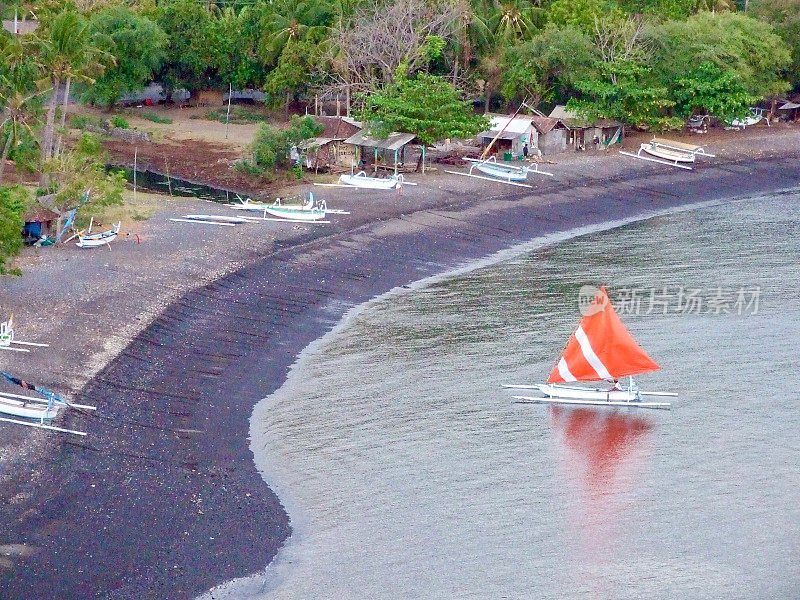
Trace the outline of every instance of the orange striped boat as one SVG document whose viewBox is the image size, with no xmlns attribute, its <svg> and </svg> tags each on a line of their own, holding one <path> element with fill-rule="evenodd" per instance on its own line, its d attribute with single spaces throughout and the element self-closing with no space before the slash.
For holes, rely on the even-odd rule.
<svg viewBox="0 0 800 600">
<path fill-rule="evenodd" d="M 505 388 L 538 390 L 545 397 L 514 396 L 517 400 L 525 402 L 628 407 L 632 406 L 659 409 L 670 409 L 670 403 L 644 401 L 643 396 L 674 396 L 678 394 L 663 392 L 647 392 L 640 390 L 633 380 L 633 375 L 650 372 L 660 368 L 635 341 L 615 311 L 604 287 L 601 287 L 585 311 L 584 316 L 552 371 L 546 384 L 522 385 L 505 384 Z M 579 382 L 600 382 L 609 382 L 603 387 L 593 387 L 575 384 Z M 619 380 L 628 376 L 627 385 L 621 385 Z"/>
</svg>

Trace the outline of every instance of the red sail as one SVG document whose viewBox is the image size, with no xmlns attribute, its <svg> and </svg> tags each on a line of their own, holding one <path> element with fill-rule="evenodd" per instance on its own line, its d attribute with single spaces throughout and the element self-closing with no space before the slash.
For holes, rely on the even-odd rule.
<svg viewBox="0 0 800 600">
<path fill-rule="evenodd" d="M 570 339 L 562 356 L 550 375 L 547 383 L 562 383 L 576 381 L 593 381 L 607 379 L 616 379 L 626 376 L 656 370 L 660 368 L 644 351 L 632 337 L 613 308 L 604 287 L 602 287 L 590 305 L 577 329 Z"/>
</svg>

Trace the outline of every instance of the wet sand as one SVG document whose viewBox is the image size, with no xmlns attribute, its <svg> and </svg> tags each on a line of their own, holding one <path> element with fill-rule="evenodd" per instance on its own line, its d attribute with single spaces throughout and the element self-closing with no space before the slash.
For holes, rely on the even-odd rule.
<svg viewBox="0 0 800 600">
<path fill-rule="evenodd" d="M 249 418 L 256 402 L 279 387 L 299 351 L 331 328 L 348 308 L 394 288 L 542 235 L 704 200 L 760 193 L 795 186 L 800 182 L 798 130 L 788 129 L 780 135 L 757 132 L 703 163 L 692 173 L 608 155 L 558 158 L 554 180 L 531 179 L 531 191 L 437 173 L 419 179 L 422 185 L 399 194 L 317 188 L 330 207 L 351 210 L 352 215 L 331 215 L 331 226 L 249 225 L 243 231 L 189 230 L 161 222 L 184 206 L 168 205 L 148 222 L 145 230 L 161 229 L 163 238 L 146 249 L 132 245 L 75 260 L 74 272 L 47 259 L 20 280 L 3 283 L 3 307 L 41 318 L 33 332 L 52 335 L 53 352 L 15 363 L 25 376 L 59 389 L 58 366 L 74 371 L 71 386 L 78 401 L 100 405 L 96 415 L 68 413 L 57 424 L 91 431 L 85 439 L 12 431 L 2 448 L 2 488 L 5 501 L 0 508 L 0 595 L 4 598 L 190 598 L 227 580 L 261 571 L 291 532 L 289 518 L 255 469 L 249 439 Z M 36 300 L 37 273 L 60 274 L 65 281 L 58 312 L 46 313 L 45 300 Z M 91 350 L 108 325 L 133 320 L 137 321 L 115 340 L 120 352 L 107 364 Z M 88 269 L 108 264 L 109 296 L 74 285 L 92 278 Z M 32 448 L 21 461 L 12 459 L 17 443 Z M 95 319 L 102 324 L 87 334 L 81 326 Z M 193 210 L 226 214 L 221 206 Z M 81 389 L 82 378 L 100 369 Z M 178 259 L 169 250 L 183 248 Z"/>
</svg>

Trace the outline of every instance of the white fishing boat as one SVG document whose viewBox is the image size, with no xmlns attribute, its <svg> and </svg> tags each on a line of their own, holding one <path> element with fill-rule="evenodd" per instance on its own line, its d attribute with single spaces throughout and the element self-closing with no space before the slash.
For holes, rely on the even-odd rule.
<svg viewBox="0 0 800 600">
<path fill-rule="evenodd" d="M 402 174 L 397 175 L 393 175 L 387 178 L 372 177 L 368 177 L 364 171 L 361 171 L 354 175 L 350 175 L 344 174 L 340 176 L 339 183 L 345 185 L 362 188 L 371 189 L 386 190 L 398 188 L 403 185 L 403 178 Z"/>
<path fill-rule="evenodd" d="M 13 325 L 13 314 L 7 321 L 0 323 L 0 350 L 7 350 L 26 353 L 31 351 L 25 348 L 19 348 L 18 345 L 38 347 L 48 347 L 48 344 L 28 342 L 26 342 L 15 339 L 15 335 Z"/>
<path fill-rule="evenodd" d="M 589 406 L 634 407 L 660 409 L 670 409 L 670 403 L 645 401 L 646 396 L 677 396 L 667 392 L 646 392 L 639 389 L 632 376 L 652 371 L 660 368 L 635 341 L 615 311 L 604 287 L 600 289 L 587 307 L 583 318 L 545 384 L 522 385 L 507 384 L 502 387 L 514 389 L 534 390 L 541 393 L 543 397 L 513 396 L 523 402 Z M 575 382 L 593 382 L 606 381 L 606 386 L 583 386 Z M 621 384 L 619 380 L 628 377 L 626 384 Z"/>
<path fill-rule="evenodd" d="M 470 175 L 474 168 L 492 177 L 509 181 L 526 181 L 529 172 L 529 168 L 526 164 L 522 166 L 498 163 L 495 156 L 491 156 L 488 160 L 484 160 L 464 158 L 471 163 Z"/>
<path fill-rule="evenodd" d="M 688 164 L 694 163 L 697 156 L 714 157 L 714 155 L 707 152 L 703 146 L 663 139 L 653 138 L 650 142 L 642 143 L 639 150 L 636 154 L 620 150 L 620 154 L 688 170 L 693 170 Z M 642 152 L 651 156 L 642 156 Z"/>
<path fill-rule="evenodd" d="M 98 247 L 110 244 L 118 235 L 121 224 L 121 222 L 119 222 L 110 229 L 105 231 L 91 233 L 91 229 L 93 224 L 93 218 L 91 219 L 87 234 L 78 234 L 78 240 L 75 245 L 85 249 Z"/>
<path fill-rule="evenodd" d="M 294 221 L 309 222 L 320 221 L 325 219 L 327 208 L 325 201 L 315 201 L 313 193 L 309 193 L 309 198 L 304 204 L 284 204 L 279 197 L 273 204 L 264 207 L 265 213 L 281 219 Z"/>
<path fill-rule="evenodd" d="M 3 422 L 85 436 L 85 432 L 77 431 L 54 426 L 47 423 L 57 416 L 60 409 L 65 408 L 84 410 L 96 410 L 96 407 L 72 403 L 62 398 L 51 391 L 23 380 L 8 373 L 0 371 L 0 376 L 8 382 L 21 387 L 27 391 L 39 393 L 42 397 L 16 394 L 0 391 L 0 414 L 10 415 L 7 417 L 0 416 L 0 422 Z"/>
<path fill-rule="evenodd" d="M 248 198 L 244 200 L 240 200 L 240 202 L 236 203 L 229 204 L 228 206 L 236 210 L 242 210 L 256 212 L 262 213 L 269 204 L 262 202 L 258 201 L 254 201 Z"/>
<path fill-rule="evenodd" d="M 760 122 L 764 117 L 764 109 L 755 108 L 751 108 L 749 116 L 739 119 L 733 119 L 730 123 L 726 125 L 726 129 L 744 129 L 749 126 L 752 126 Z"/>
<path fill-rule="evenodd" d="M 190 222 L 229 226 L 234 226 L 240 224 L 248 223 L 249 219 L 242 217 L 234 217 L 217 215 L 203 214 L 191 214 L 176 218 L 171 218 L 170 221 L 181 222 Z"/>
</svg>

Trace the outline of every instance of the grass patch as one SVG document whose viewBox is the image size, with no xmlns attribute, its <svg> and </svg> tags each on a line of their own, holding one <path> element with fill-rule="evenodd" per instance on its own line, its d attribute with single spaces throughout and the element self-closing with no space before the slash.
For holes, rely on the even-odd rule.
<svg viewBox="0 0 800 600">
<path fill-rule="evenodd" d="M 128 121 L 124 118 L 117 115 L 113 115 L 110 120 L 111 125 L 115 127 L 125 129 L 129 129 L 130 125 Z"/>
<path fill-rule="evenodd" d="M 155 113 L 142 113 L 140 116 L 143 118 L 152 122 L 163 124 L 172 124 L 173 120 L 169 118 L 163 117 Z"/>
<path fill-rule="evenodd" d="M 266 117 L 262 114 L 242 107 L 231 107 L 229 123 L 243 124 L 266 121 Z M 222 122 L 226 122 L 227 113 L 227 109 L 210 110 L 206 115 L 207 120 L 214 120 Z"/>
</svg>

